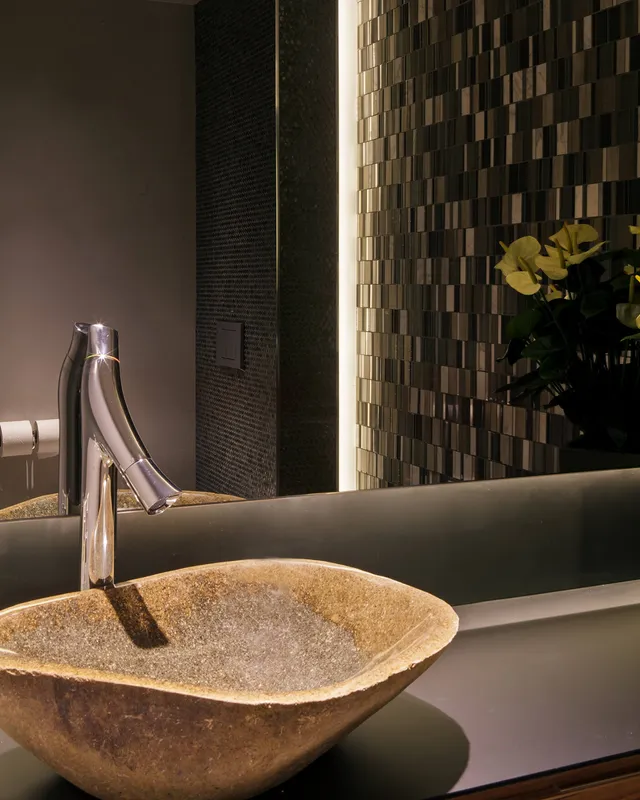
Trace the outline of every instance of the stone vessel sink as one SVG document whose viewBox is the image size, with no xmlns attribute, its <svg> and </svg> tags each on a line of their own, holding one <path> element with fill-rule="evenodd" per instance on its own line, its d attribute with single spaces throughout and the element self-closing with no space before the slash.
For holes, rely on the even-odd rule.
<svg viewBox="0 0 640 800">
<path fill-rule="evenodd" d="M 27 500 L 0 510 L 0 521 L 6 521 L 29 518 L 53 517 L 58 515 L 58 494 L 49 494 Z M 243 499 L 230 495 L 195 491 L 183 491 L 174 507 L 234 502 Z M 117 499 L 118 511 L 142 510 L 142 507 L 130 489 L 122 489 L 117 491 Z"/>
<path fill-rule="evenodd" d="M 234 800 L 252 797 L 294 775 L 409 685 L 434 662 L 457 633 L 457 615 L 445 602 L 416 589 L 357 570 L 321 562 L 296 560 L 256 560 L 224 563 L 172 572 L 135 581 L 109 591 L 93 590 L 30 603 L 0 612 L 0 728 L 72 783 L 101 800 Z"/>
</svg>

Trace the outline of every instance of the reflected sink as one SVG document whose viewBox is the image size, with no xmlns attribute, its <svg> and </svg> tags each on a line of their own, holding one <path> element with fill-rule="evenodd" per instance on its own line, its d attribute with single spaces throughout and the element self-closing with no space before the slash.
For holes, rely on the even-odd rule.
<svg viewBox="0 0 640 800">
<path fill-rule="evenodd" d="M 7 521 L 19 519 L 47 517 L 53 517 L 58 515 L 58 494 L 49 494 L 27 500 L 0 510 L 0 521 Z M 243 499 L 230 495 L 209 492 L 191 491 L 183 491 L 174 507 L 234 502 Z M 142 507 L 130 489 L 122 489 L 117 492 L 118 511 L 141 510 Z"/>
<path fill-rule="evenodd" d="M 294 775 L 409 685 L 432 664 L 457 633 L 457 615 L 445 602 L 411 587 L 347 567 L 304 560 L 257 560 L 208 565 L 146 578 L 107 591 L 93 590 L 25 604 L 0 613 L 0 728 L 75 785 L 103 800 L 238 800 L 250 798 Z"/>
</svg>

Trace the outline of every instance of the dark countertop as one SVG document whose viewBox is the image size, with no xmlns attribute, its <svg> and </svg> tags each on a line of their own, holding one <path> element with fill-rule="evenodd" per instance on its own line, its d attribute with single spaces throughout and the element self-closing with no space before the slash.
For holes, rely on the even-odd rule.
<svg viewBox="0 0 640 800">
<path fill-rule="evenodd" d="M 263 795 L 264 800 L 382 800 L 426 800 L 504 781 L 640 749 L 640 581 L 460 607 L 461 633 L 440 661 L 403 694 L 362 725 L 333 750 L 283 786 Z M 0 800 L 80 800 L 87 796 L 69 785 L 0 733 Z"/>
</svg>

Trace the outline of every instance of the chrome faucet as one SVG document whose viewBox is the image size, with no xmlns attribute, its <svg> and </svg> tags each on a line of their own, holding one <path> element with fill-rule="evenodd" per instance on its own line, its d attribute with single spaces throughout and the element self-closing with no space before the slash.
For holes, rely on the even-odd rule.
<svg viewBox="0 0 640 800">
<path fill-rule="evenodd" d="M 114 570 L 117 512 L 117 476 L 119 472 L 148 514 L 160 513 L 175 503 L 181 491 L 165 477 L 152 461 L 137 432 L 128 412 L 121 387 L 117 330 L 98 324 L 76 323 L 70 347 L 61 370 L 58 393 L 60 426 L 59 511 L 61 515 L 80 516 L 82 547 L 81 590 L 114 586 Z"/>
</svg>

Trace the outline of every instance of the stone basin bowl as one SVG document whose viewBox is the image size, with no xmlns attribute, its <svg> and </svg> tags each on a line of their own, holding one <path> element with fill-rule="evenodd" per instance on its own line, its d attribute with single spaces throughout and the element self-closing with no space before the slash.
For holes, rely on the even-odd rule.
<svg viewBox="0 0 640 800">
<path fill-rule="evenodd" d="M 46 517 L 53 517 L 58 515 L 58 494 L 49 494 L 27 500 L 14 505 L 0 509 L 0 521 L 7 521 L 19 519 Z M 193 491 L 183 491 L 174 507 L 234 502 L 243 499 L 232 495 Z M 142 510 L 142 507 L 133 493 L 130 489 L 120 489 L 117 493 L 117 501 L 118 511 Z"/>
<path fill-rule="evenodd" d="M 457 616 L 448 604 L 420 590 L 354 569 L 321 562 L 298 560 L 247 560 L 187 569 L 141 579 L 109 591 L 93 590 L 34 602 L 0 612 L 0 728 L 73 784 L 102 800 L 233 800 L 252 797 L 294 775 L 409 685 L 434 662 L 457 633 Z"/>
</svg>

